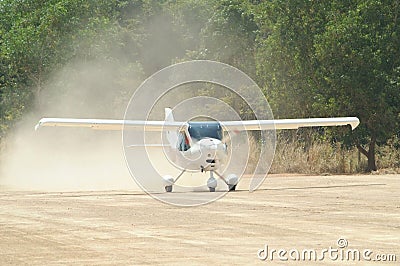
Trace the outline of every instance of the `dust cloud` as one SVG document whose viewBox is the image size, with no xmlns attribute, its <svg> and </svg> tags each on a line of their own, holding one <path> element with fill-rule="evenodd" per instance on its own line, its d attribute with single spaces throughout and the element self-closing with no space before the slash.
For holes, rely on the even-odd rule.
<svg viewBox="0 0 400 266">
<path fill-rule="evenodd" d="M 121 76 L 121 67 L 117 67 L 111 63 L 98 61 L 87 63 L 71 63 L 55 74 L 51 80 L 43 86 L 34 111 L 24 117 L 8 137 L 5 150 L 2 155 L 0 173 L 0 187 L 18 190 L 41 190 L 48 191 L 134 189 L 138 189 L 129 173 L 125 164 L 121 141 L 122 135 L 120 131 L 98 131 L 89 129 L 73 128 L 42 128 L 35 132 L 34 127 L 41 117 L 58 117 L 122 119 L 127 102 L 140 81 L 140 72 L 133 68 Z"/>
<path fill-rule="evenodd" d="M 66 128 L 44 127 L 35 132 L 34 127 L 41 117 L 86 118 L 123 119 L 126 106 L 133 93 L 143 80 L 153 73 L 169 65 L 177 58 L 184 58 L 186 50 L 177 44 L 177 33 L 172 34 L 163 28 L 171 21 L 165 22 L 163 17 L 159 17 L 154 21 L 149 23 L 148 28 L 150 37 L 142 47 L 138 57 L 142 63 L 130 62 L 124 54 L 117 55 L 117 60 L 95 60 L 79 59 L 66 65 L 54 72 L 51 79 L 32 90 L 37 94 L 33 110 L 22 119 L 8 137 L 0 158 L 0 188 L 17 190 L 62 191 L 106 190 L 139 190 L 139 186 L 133 180 L 126 165 L 122 145 L 122 133 L 118 131 L 100 131 L 82 128 Z M 169 164 L 162 151 L 150 150 L 150 159 L 160 176 L 167 175 L 178 176 L 180 171 Z M 177 184 L 201 190 L 208 189 L 205 185 L 209 174 L 193 173 L 185 173 Z M 162 100 L 154 109 L 158 119 L 163 119 L 163 107 L 176 105 Z M 151 185 L 156 190 L 163 190 L 161 178 L 148 177 L 155 182 Z M 181 99 L 187 93 L 180 93 L 174 100 Z M 142 158 L 138 157 L 136 161 L 139 165 Z M 228 97 L 221 94 L 217 98 Z M 206 95 L 211 90 L 205 89 Z"/>
<path fill-rule="evenodd" d="M 150 20 L 146 29 L 149 37 L 144 44 L 133 44 L 140 48 L 137 55 L 127 55 L 125 50 L 113 49 L 112 61 L 108 58 L 96 59 L 78 58 L 54 72 L 46 83 L 32 89 L 36 95 L 33 110 L 23 118 L 8 135 L 0 159 L 0 189 L 52 191 L 62 191 L 140 189 L 130 174 L 126 165 L 122 145 L 122 131 L 100 131 L 88 129 L 44 127 L 35 132 L 34 127 L 42 117 L 80 118 L 123 119 L 126 107 L 131 96 L 143 80 L 153 73 L 171 64 L 174 58 L 183 57 L 186 50 L 177 44 L 177 34 L 166 34 L 162 27 L 172 22 L 162 16 L 155 16 L 154 21 Z M 178 170 L 171 168 L 164 169 L 166 159 L 162 152 L 150 151 L 152 163 L 159 169 L 160 175 L 170 174 L 175 175 Z M 152 187 L 162 188 L 161 177 Z M 103 41 L 99 39 L 97 45 L 101 46 Z M 163 110 L 159 117 L 163 118 Z M 139 164 L 141 158 L 136 158 Z M 140 62 L 134 60 L 135 56 Z M 170 33 L 172 28 L 167 28 Z"/>
</svg>

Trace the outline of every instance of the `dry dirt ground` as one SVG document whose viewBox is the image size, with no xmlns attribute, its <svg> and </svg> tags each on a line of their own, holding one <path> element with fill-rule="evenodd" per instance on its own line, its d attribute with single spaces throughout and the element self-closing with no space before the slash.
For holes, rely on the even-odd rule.
<svg viewBox="0 0 400 266">
<path fill-rule="evenodd" d="M 268 177 L 259 190 L 253 193 L 247 191 L 249 180 L 245 178 L 240 181 L 237 192 L 229 193 L 218 201 L 198 207 L 178 207 L 165 204 L 139 191 L 130 190 L 124 191 L 49 192 L 39 191 L 15 191 L 4 189 L 0 192 L 0 265 L 57 265 L 61 264 L 108 265 L 112 264 L 129 265 L 157 264 L 178 265 L 188 264 L 203 265 L 219 264 L 240 265 L 277 263 L 284 264 L 275 252 L 264 261 L 259 259 L 257 253 L 268 245 L 268 253 L 273 249 L 282 249 L 288 252 L 281 257 L 290 261 L 297 256 L 296 249 L 300 254 L 306 249 L 316 251 L 319 259 L 325 254 L 321 264 L 343 264 L 339 253 L 348 250 L 372 250 L 366 257 L 373 259 L 380 255 L 393 260 L 392 254 L 396 255 L 397 262 L 385 262 L 386 265 L 398 265 L 400 258 L 400 175 L 318 176 L 299 176 L 282 175 Z M 171 197 L 184 197 L 190 193 L 200 198 L 210 192 L 177 192 Z M 342 249 L 338 247 L 337 239 L 347 240 L 348 246 Z M 296 261 L 291 264 L 301 265 L 305 263 Z M 321 252 L 330 248 L 331 254 Z M 361 257 L 361 264 L 367 263 Z M 262 257 L 266 252 L 259 252 Z M 369 262 L 376 265 L 381 263 Z"/>
</svg>

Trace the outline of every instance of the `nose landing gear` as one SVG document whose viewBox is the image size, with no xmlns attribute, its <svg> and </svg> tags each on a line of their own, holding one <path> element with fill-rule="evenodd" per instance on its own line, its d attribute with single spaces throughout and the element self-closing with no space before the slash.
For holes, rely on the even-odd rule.
<svg viewBox="0 0 400 266">
<path fill-rule="evenodd" d="M 207 182 L 207 187 L 208 187 L 210 192 L 215 192 L 215 190 L 217 186 L 217 181 L 214 177 L 213 172 L 214 174 L 214 171 L 210 171 L 210 177 Z"/>
</svg>

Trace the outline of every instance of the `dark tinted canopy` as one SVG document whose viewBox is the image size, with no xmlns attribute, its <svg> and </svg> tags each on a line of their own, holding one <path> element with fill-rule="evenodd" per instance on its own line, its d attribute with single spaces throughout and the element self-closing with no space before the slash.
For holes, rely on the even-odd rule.
<svg viewBox="0 0 400 266">
<path fill-rule="evenodd" d="M 189 126 L 188 130 L 192 138 L 199 140 L 207 137 L 221 140 L 223 135 L 221 125 L 217 122 L 211 121 L 209 122 L 189 122 Z"/>
</svg>

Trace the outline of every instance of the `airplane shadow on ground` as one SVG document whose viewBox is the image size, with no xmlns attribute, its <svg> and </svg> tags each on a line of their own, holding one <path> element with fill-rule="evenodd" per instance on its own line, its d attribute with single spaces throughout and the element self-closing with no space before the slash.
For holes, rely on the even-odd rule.
<svg viewBox="0 0 400 266">
<path fill-rule="evenodd" d="M 322 189 L 348 188 L 349 187 L 362 187 L 381 186 L 385 186 L 388 184 L 380 183 L 371 183 L 369 184 L 361 184 L 341 185 L 319 186 L 294 187 L 272 188 L 265 188 L 255 190 L 257 191 L 276 191 L 297 190 Z M 64 193 L 61 192 L 57 193 L 50 193 L 59 197 L 72 197 L 70 198 L 79 197 L 97 197 L 120 196 L 144 196 L 150 194 L 164 194 L 167 192 L 156 192 L 152 193 L 138 192 L 124 192 L 122 193 L 118 192 L 114 193 L 110 192 L 106 192 L 105 194 L 101 192 L 97 193 L 84 193 L 76 195 L 73 194 L 71 195 L 72 192 Z M 204 191 L 186 191 L 172 192 L 172 194 L 197 193 L 211 193 L 205 189 Z M 228 193 L 236 193 L 249 192 L 249 190 L 245 189 L 236 189 L 238 190 Z M 222 190 L 221 191 L 217 191 L 214 193 L 226 193 L 227 191 Z M 44 193 L 37 193 L 40 194 L 46 194 Z"/>
<path fill-rule="evenodd" d="M 254 191 L 275 191 L 294 190 L 299 190 L 318 189 L 322 189 L 339 188 L 356 187 L 360 187 L 379 186 L 385 186 L 388 184 L 380 183 L 372 183 L 368 184 L 358 184 L 344 185 L 340 185 L 320 186 L 316 186 L 298 187 L 294 187 L 274 188 L 267 188 L 257 189 Z M 247 191 L 249 190 L 241 189 L 240 190 L 236 190 L 236 191 L 241 192 Z"/>
</svg>

